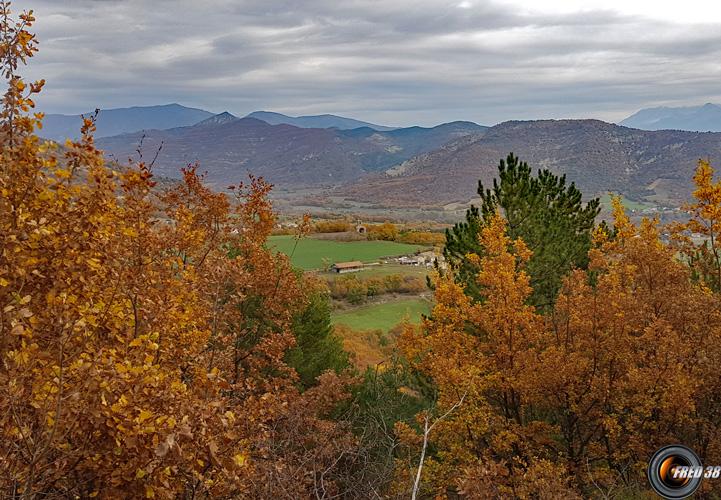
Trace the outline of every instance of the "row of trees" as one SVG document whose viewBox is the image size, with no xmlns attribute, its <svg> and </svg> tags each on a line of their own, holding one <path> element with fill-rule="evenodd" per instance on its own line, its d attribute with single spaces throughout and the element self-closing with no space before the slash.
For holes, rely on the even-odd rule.
<svg viewBox="0 0 721 500">
<path fill-rule="evenodd" d="M 371 240 L 377 240 L 394 241 L 404 243 L 433 246 L 437 245 L 441 245 L 445 242 L 445 238 L 442 232 L 435 232 L 404 227 L 387 221 L 380 224 L 370 224 L 363 226 L 367 232 L 367 238 Z M 312 225 L 311 231 L 318 233 L 335 233 L 352 232 L 356 230 L 356 226 L 347 220 L 321 220 Z"/>
<path fill-rule="evenodd" d="M 353 274 L 344 275 L 328 281 L 328 285 L 332 298 L 339 300 L 346 300 L 352 304 L 360 304 L 368 298 L 386 294 L 417 294 L 427 290 L 425 279 L 419 276 L 392 274 L 381 277 L 371 277 L 365 278 Z"/>
</svg>

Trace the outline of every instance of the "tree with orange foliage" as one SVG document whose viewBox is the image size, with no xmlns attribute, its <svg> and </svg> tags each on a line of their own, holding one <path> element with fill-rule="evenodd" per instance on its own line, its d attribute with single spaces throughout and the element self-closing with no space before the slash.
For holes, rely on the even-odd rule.
<svg viewBox="0 0 721 500">
<path fill-rule="evenodd" d="M 479 271 L 475 281 L 487 299 L 474 303 L 452 276 L 438 277 L 435 286 L 436 302 L 431 319 L 424 321 L 424 331 L 421 335 L 409 328 L 400 342 L 401 349 L 416 368 L 434 381 L 438 389 L 438 411 L 446 412 L 457 404 L 457 409 L 437 424 L 434 442 L 438 452 L 429 459 L 424 483 L 428 493 L 442 493 L 449 489 L 481 496 L 519 496 L 519 488 L 529 488 L 531 480 L 524 472 L 529 466 L 538 468 L 546 463 L 536 460 L 536 444 L 540 433 L 527 414 L 526 388 L 530 346 L 539 344 L 543 331 L 543 319 L 526 303 L 531 291 L 528 275 L 523 268 L 531 254 L 521 239 L 513 241 L 506 235 L 506 222 L 498 212 L 480 232 L 480 242 L 486 250 L 485 256 L 470 255 Z M 398 432 L 411 445 L 414 441 L 414 430 L 399 423 Z M 555 491 L 566 491 L 563 481 L 558 479 Z M 401 472 L 399 482 L 408 482 Z"/>
<path fill-rule="evenodd" d="M 279 491 L 296 498 L 339 493 L 338 468 L 355 441 L 342 425 L 324 418 L 345 395 L 343 380 L 332 374 L 322 375 L 317 386 L 301 394 L 296 387 L 297 375 L 283 360 L 286 350 L 294 345 L 291 320 L 307 301 L 302 286 L 287 259 L 264 247 L 274 223 L 267 184 L 258 178 L 237 190 L 235 202 L 206 188 L 195 167 L 185 168 L 181 185 L 166 192 L 157 192 L 150 167 L 142 163 L 112 170 L 93 144 L 94 120 L 85 118 L 81 140 L 60 147 L 40 140 L 34 130 L 41 127 L 41 115 L 28 116 L 43 82 L 24 83 L 15 70 L 37 51 L 35 37 L 28 31 L 34 20 L 31 11 L 12 22 L 8 2 L 0 2 L 1 59 L 8 89 L 3 98 L 0 129 L 0 473 L 1 496 L 12 498 L 267 497 Z"/>
<path fill-rule="evenodd" d="M 645 487 L 646 459 L 660 446 L 674 442 L 681 442 L 696 449 L 706 461 L 719 460 L 718 450 L 711 450 L 699 430 L 710 425 L 709 430 L 717 428 L 714 415 L 717 411 L 707 405 L 708 392 L 718 390 L 718 380 L 711 374 L 721 352 L 721 320 L 718 297 L 692 281 L 687 265 L 678 259 L 674 248 L 662 243 L 657 221 L 645 220 L 636 228 L 625 215 L 619 200 L 614 200 L 615 235 L 612 239 L 600 231 L 596 236 L 596 248 L 589 253 L 594 279 L 579 270 L 567 279 L 550 324 L 550 334 L 534 371 L 536 404 L 563 437 L 557 451 L 575 477 L 575 482 L 584 493 L 600 489 L 606 494 L 623 489 Z"/>
<path fill-rule="evenodd" d="M 700 159 L 694 177 L 696 188 L 693 193 L 695 199 L 694 203 L 687 204 L 684 208 L 691 217 L 686 224 L 676 224 L 673 228 L 673 234 L 681 252 L 687 257 L 694 274 L 695 279 L 702 281 L 716 292 L 721 292 L 721 243 L 719 239 L 721 235 L 721 182 L 713 180 L 714 170 L 709 161 Z M 703 240 L 699 246 L 692 239 L 691 234 Z"/>
<path fill-rule="evenodd" d="M 427 493 L 444 495 L 453 492 L 471 497 L 563 498 L 632 494 L 646 488 L 645 471 L 647 458 L 660 446 L 680 441 L 696 450 L 706 464 L 721 461 L 718 394 L 721 388 L 716 369 L 721 361 L 721 301 L 705 284 L 694 281 L 686 263 L 678 259 L 675 247 L 662 243 L 656 221 L 644 220 L 638 228 L 631 223 L 618 200 L 614 201 L 614 236 L 597 230 L 588 272 L 577 270 L 567 277 L 551 314 L 541 316 L 526 302 L 531 289 L 525 267 L 530 254 L 522 241 L 511 241 L 506 234 L 505 221 L 497 214 L 481 232 L 480 243 L 487 253 L 481 258 L 471 255 L 480 270 L 474 280 L 486 299 L 473 304 L 451 277 L 438 277 L 436 284 L 436 305 L 421 334 L 409 329 L 399 345 L 411 362 L 437 385 L 439 411 L 445 411 L 466 394 L 462 404 L 434 429 L 433 446 L 423 483 Z M 399 424 L 398 431 L 408 448 L 408 460 L 398 461 L 396 488 L 408 492 L 409 472 L 421 448 L 418 433 L 410 426 Z"/>
<path fill-rule="evenodd" d="M 398 229 L 395 224 L 387 221 L 381 224 L 373 225 L 368 226 L 368 235 L 369 239 L 375 240 L 379 240 L 394 241 L 398 238 Z"/>
</svg>

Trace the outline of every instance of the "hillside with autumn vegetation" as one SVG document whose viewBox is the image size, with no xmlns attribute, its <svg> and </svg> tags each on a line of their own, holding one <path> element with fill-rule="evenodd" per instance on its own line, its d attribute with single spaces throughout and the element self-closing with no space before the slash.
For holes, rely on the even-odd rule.
<svg viewBox="0 0 721 500">
<path fill-rule="evenodd" d="M 512 151 L 539 168 L 546 168 L 558 175 L 567 175 L 588 195 L 599 195 L 609 192 L 620 193 L 636 201 L 645 201 L 661 206 L 681 206 L 694 189 L 691 180 L 697 160 L 701 158 L 721 161 L 721 133 L 706 133 L 677 130 L 646 131 L 629 128 L 597 120 L 538 120 L 504 122 L 475 135 L 458 139 L 430 152 L 420 154 L 389 169 L 337 188 L 334 193 L 356 201 L 394 206 L 440 205 L 472 199 L 473 192 L 470 188 L 479 178 L 485 183 L 490 183 L 495 175 L 497 160 Z"/>
<path fill-rule="evenodd" d="M 708 160 L 696 164 L 693 199 L 684 206 L 689 221 L 664 228 L 653 218 L 634 225 L 616 197 L 610 223 L 598 221 L 599 199 L 587 199 L 575 185 L 550 170 L 536 171 L 512 153 L 500 162 L 493 183 L 479 186 L 480 206 L 469 209 L 464 220 L 447 230 L 443 252 L 449 266 L 435 268 L 427 285 L 434 305 L 419 325 L 405 323 L 388 358 L 364 371 L 354 369 L 338 335 L 331 326 L 329 296 L 349 287 L 294 269 L 289 258 L 268 245 L 278 217 L 268 196 L 272 186 L 255 176 L 222 193 L 210 189 L 195 167 L 181 168 L 182 182 L 163 187 L 156 183 L 152 162 L 109 164 L 95 144 L 93 118 L 85 119 L 79 139 L 60 146 L 40 139 L 43 116 L 32 109 L 45 81 L 25 82 L 19 73 L 37 52 L 32 12 L 12 13 L 8 2 L 0 2 L 0 55 L 5 83 L 0 125 L 0 490 L 8 499 L 87 498 L 472 498 L 650 498 L 645 472 L 649 456 L 662 445 L 681 442 L 695 449 L 704 464 L 721 463 L 721 378 L 721 187 Z M 309 217 L 295 227 L 293 249 L 312 230 Z M 699 491 L 704 499 L 721 495 L 719 482 L 705 481 Z M 374 229 L 384 237 L 393 232 L 392 224 Z"/>
</svg>

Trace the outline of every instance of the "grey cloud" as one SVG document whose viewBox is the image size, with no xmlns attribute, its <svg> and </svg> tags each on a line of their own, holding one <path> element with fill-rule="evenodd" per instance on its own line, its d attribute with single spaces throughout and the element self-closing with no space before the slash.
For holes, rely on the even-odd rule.
<svg viewBox="0 0 721 500">
<path fill-rule="evenodd" d="M 459 118 L 490 124 L 507 119 L 558 117 L 596 117 L 615 121 L 646 105 L 721 101 L 720 76 L 721 30 L 719 25 L 681 25 L 622 15 L 606 10 L 566 15 L 526 15 L 492 2 L 477 2 L 470 8 L 459 8 L 460 1 L 288 0 L 152 0 L 24 0 L 22 7 L 35 8 L 41 51 L 26 74 L 49 81 L 38 105 L 48 112 L 79 112 L 94 108 L 177 102 L 216 111 L 228 110 L 239 115 L 261 108 L 290 113 L 338 113 L 389 124 L 432 124 Z"/>
</svg>

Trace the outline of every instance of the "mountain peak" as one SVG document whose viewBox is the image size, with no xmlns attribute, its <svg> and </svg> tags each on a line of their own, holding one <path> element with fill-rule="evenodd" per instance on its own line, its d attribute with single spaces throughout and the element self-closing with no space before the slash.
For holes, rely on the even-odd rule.
<svg viewBox="0 0 721 500">
<path fill-rule="evenodd" d="M 239 120 L 239 118 L 226 111 L 215 115 L 214 115 L 195 124 L 195 126 L 208 126 L 219 125 L 232 122 Z"/>
</svg>

